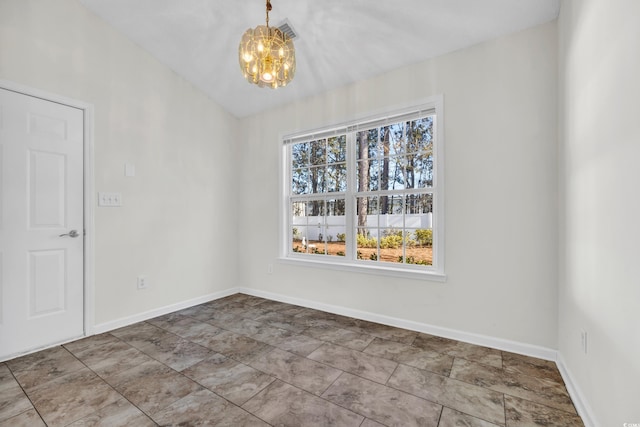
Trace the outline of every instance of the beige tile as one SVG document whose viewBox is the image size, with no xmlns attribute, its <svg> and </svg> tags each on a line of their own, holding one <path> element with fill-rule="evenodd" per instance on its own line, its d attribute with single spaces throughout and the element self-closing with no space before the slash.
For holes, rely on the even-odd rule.
<svg viewBox="0 0 640 427">
<path fill-rule="evenodd" d="M 176 333 L 169 328 L 171 328 L 183 322 L 188 322 L 195 323 L 200 322 L 194 319 L 179 312 L 168 313 L 168 314 L 156 317 L 152 319 L 145 321 L 152 325 L 168 331 L 174 333 Z"/>
<path fill-rule="evenodd" d="M 302 389 L 318 395 L 325 391 L 330 384 L 341 374 L 341 371 L 328 366 L 293 354 L 279 349 L 274 350 L 257 358 L 249 364 L 256 369 L 257 369 Z"/>
<path fill-rule="evenodd" d="M 298 323 L 295 316 L 290 316 L 274 311 L 273 312 L 269 312 L 264 315 L 257 318 L 255 320 L 275 327 L 288 330 L 297 334 L 302 334 L 306 327 Z"/>
<path fill-rule="evenodd" d="M 205 304 L 201 304 L 183 309 L 173 313 L 176 314 L 192 317 L 201 313 L 210 313 L 214 311 L 215 307 L 210 303 Z"/>
<path fill-rule="evenodd" d="M 214 356 L 184 370 L 183 374 L 228 400 L 240 406 L 275 380 L 276 379 L 255 369 L 219 354 Z"/>
<path fill-rule="evenodd" d="M 31 403 L 5 364 L 0 364 L 0 422 L 33 408 Z"/>
<path fill-rule="evenodd" d="M 265 343 L 261 342 L 249 337 L 225 330 L 214 336 L 207 342 L 206 346 L 216 352 L 232 358 L 243 363 L 247 363 L 256 357 L 266 352 L 271 351 L 273 347 Z"/>
<path fill-rule="evenodd" d="M 328 365 L 340 370 L 351 373 L 370 380 L 384 384 L 389 378 L 399 364 L 392 361 L 354 350 L 330 344 L 324 344 L 319 348 L 308 356 L 308 358 Z"/>
<path fill-rule="evenodd" d="M 323 342 L 314 338 L 304 335 L 293 334 L 276 345 L 279 348 L 304 357 L 307 356 L 321 346 Z"/>
<path fill-rule="evenodd" d="M 537 378 L 526 375 L 517 375 L 504 370 L 456 358 L 451 373 L 451 377 L 466 382 L 507 394 L 540 403 L 575 414 L 577 414 L 565 387 L 557 382 L 543 378 Z"/>
<path fill-rule="evenodd" d="M 0 427 L 46 427 L 46 425 L 38 414 L 35 409 L 31 409 L 5 420 L 0 420 Z"/>
<path fill-rule="evenodd" d="M 139 348 L 153 344 L 168 337 L 175 336 L 172 333 L 146 322 L 142 322 L 112 331 L 111 334 L 134 347 Z"/>
<path fill-rule="evenodd" d="M 503 394 L 482 387 L 476 386 L 405 365 L 400 365 L 389 380 L 388 385 L 395 388 L 439 404 L 496 424 L 504 425 L 505 421 Z"/>
<path fill-rule="evenodd" d="M 264 325 L 260 322 L 249 319 L 243 318 L 235 322 L 223 322 L 212 321 L 211 323 L 223 329 L 242 335 L 251 336 L 257 334 Z"/>
<path fill-rule="evenodd" d="M 75 356 L 79 358 L 87 352 L 91 351 L 95 348 L 107 344 L 112 344 L 121 342 L 121 340 L 109 333 L 104 333 L 85 338 L 62 345 Z"/>
<path fill-rule="evenodd" d="M 365 419 L 363 423 L 360 427 L 385 427 L 384 425 L 377 422 L 373 420 L 369 419 Z"/>
<path fill-rule="evenodd" d="M 185 396 L 202 388 L 200 385 L 173 370 L 157 361 L 151 361 L 136 366 L 113 377 L 111 383 L 115 389 L 131 402 L 147 414 L 152 415 Z"/>
<path fill-rule="evenodd" d="M 63 426 L 82 418 L 118 400 L 120 396 L 107 384 L 93 372 L 86 368 L 79 370 L 40 385 L 27 392 L 35 408 L 49 426 Z"/>
<path fill-rule="evenodd" d="M 146 362 L 152 361 L 153 359 L 139 350 L 122 341 L 119 340 L 94 347 L 87 348 L 80 352 L 80 360 L 101 377 L 108 382 L 113 376 Z"/>
<path fill-rule="evenodd" d="M 457 341 L 441 337 L 425 334 L 418 334 L 412 344 L 415 347 L 427 350 L 446 354 L 453 357 L 457 357 L 499 368 L 502 368 L 502 355 L 499 350 Z"/>
<path fill-rule="evenodd" d="M 106 427 L 119 426 L 152 427 L 156 425 L 150 418 L 129 402 L 125 398 L 120 398 L 115 402 L 102 408 L 83 418 L 69 425 L 69 427 L 95 427 L 102 426 Z"/>
<path fill-rule="evenodd" d="M 292 305 L 288 308 L 286 308 L 279 310 L 279 312 L 285 315 L 290 316 L 297 316 L 308 312 L 309 309 L 305 307 Z"/>
<path fill-rule="evenodd" d="M 577 414 L 555 409 L 548 406 L 511 396 L 505 396 L 506 418 L 506 423 L 507 427 L 584 427 L 582 420 Z"/>
<path fill-rule="evenodd" d="M 139 349 L 149 356 L 167 365 L 176 371 L 180 371 L 213 355 L 213 351 L 200 345 L 174 335 L 170 335 L 159 341 L 151 341 L 141 345 Z"/>
<path fill-rule="evenodd" d="M 221 304 L 236 303 L 240 303 L 245 304 L 251 306 L 258 304 L 266 300 L 265 299 L 251 295 L 246 294 L 242 293 L 238 293 L 227 297 L 210 302 L 212 304 Z"/>
<path fill-rule="evenodd" d="M 336 404 L 387 426 L 409 427 L 413 426 L 428 427 L 437 427 L 442 406 L 406 393 L 344 372 L 329 388 L 322 397 Z"/>
<path fill-rule="evenodd" d="M 272 311 L 281 311 L 286 310 L 297 307 L 291 304 L 266 299 L 255 306 L 265 310 Z"/>
<path fill-rule="evenodd" d="M 427 370 L 445 376 L 449 376 L 454 358 L 445 354 L 427 350 L 423 350 L 413 346 L 392 341 L 376 338 L 364 351 L 365 353 L 380 357 L 386 358 L 394 361 L 421 369 Z"/>
<path fill-rule="evenodd" d="M 357 319 L 351 319 L 343 328 L 374 336 L 380 338 L 407 344 L 411 344 L 418 334 L 416 332 L 372 322 L 365 321 Z"/>
<path fill-rule="evenodd" d="M 507 372 L 518 374 L 533 376 L 539 378 L 546 378 L 562 384 L 563 380 L 557 366 L 554 362 L 517 354 L 502 351 L 503 367 Z"/>
<path fill-rule="evenodd" d="M 22 387 L 27 390 L 39 385 L 53 380 L 62 377 L 67 374 L 84 368 L 84 365 L 77 360 L 72 354 L 61 346 L 59 346 L 45 350 L 5 362 Z"/>
<path fill-rule="evenodd" d="M 333 314 L 311 309 L 306 309 L 305 311 L 298 314 L 293 317 L 293 320 L 298 324 L 306 328 L 310 328 L 327 326 L 331 326 L 339 329 L 342 325 L 335 319 L 339 316 Z"/>
<path fill-rule="evenodd" d="M 272 326 L 263 324 L 261 329 L 255 334 L 251 335 L 251 337 L 259 341 L 264 342 L 273 346 L 276 346 L 296 334 L 290 331 Z"/>
<path fill-rule="evenodd" d="M 372 335 L 326 325 L 320 325 L 315 327 L 310 328 L 305 331 L 306 334 L 320 340 L 329 342 L 356 350 L 361 351 L 369 345 L 373 341 L 375 337 Z"/>
<path fill-rule="evenodd" d="M 213 325 L 190 318 L 187 320 L 182 320 L 174 325 L 174 326 L 171 330 L 177 335 L 206 347 L 209 347 L 209 343 L 213 342 L 218 334 L 225 332 L 224 330 Z"/>
<path fill-rule="evenodd" d="M 285 427 L 320 426 L 349 426 L 360 427 L 364 417 L 331 403 L 312 394 L 280 381 L 276 381 L 244 405 L 244 409 L 273 425 Z"/>
<path fill-rule="evenodd" d="M 254 320 L 261 316 L 262 316 L 268 313 L 268 311 L 263 309 L 259 308 L 259 304 L 258 306 L 253 306 L 245 305 L 245 306 L 241 312 L 240 315 L 243 319 L 247 319 Z"/>
<path fill-rule="evenodd" d="M 444 407 L 441 416 L 440 422 L 438 427 L 500 427 L 504 424 L 494 424 L 455 410 L 450 408 Z"/>
<path fill-rule="evenodd" d="M 236 406 L 217 396 L 209 390 L 201 390 L 190 394 L 170 405 L 153 416 L 154 420 L 160 425 L 165 426 L 194 426 L 207 425 L 225 427 L 268 427 L 268 424 Z"/>
</svg>

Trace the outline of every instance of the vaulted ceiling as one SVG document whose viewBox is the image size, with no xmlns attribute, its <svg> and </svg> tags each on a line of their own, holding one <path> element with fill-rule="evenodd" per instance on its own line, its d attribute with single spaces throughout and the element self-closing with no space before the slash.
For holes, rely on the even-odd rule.
<svg viewBox="0 0 640 427">
<path fill-rule="evenodd" d="M 275 106 L 282 105 L 407 65 L 553 20 L 558 16 L 559 0 L 272 0 L 273 9 L 270 15 L 270 24 L 275 26 L 287 19 L 298 35 L 295 41 L 297 68 L 295 80 L 286 87 L 275 90 L 249 85 L 242 76 L 238 61 L 238 45 L 244 31 L 265 23 L 265 0 L 81 0 L 83 4 L 133 41 L 208 95 L 236 117 L 245 117 Z"/>
</svg>

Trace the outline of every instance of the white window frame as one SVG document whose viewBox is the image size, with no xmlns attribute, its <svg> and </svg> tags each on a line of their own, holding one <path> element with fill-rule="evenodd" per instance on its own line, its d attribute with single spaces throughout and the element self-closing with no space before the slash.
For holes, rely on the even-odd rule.
<svg viewBox="0 0 640 427">
<path fill-rule="evenodd" d="M 279 224 L 280 254 L 279 262 L 296 265 L 416 279 L 439 281 L 445 281 L 444 258 L 445 242 L 444 229 L 444 166 L 443 97 L 439 95 L 427 99 L 417 104 L 377 114 L 371 114 L 359 119 L 315 130 L 282 135 L 280 139 L 281 146 L 280 167 L 280 201 Z M 290 199 L 291 179 L 291 158 L 288 146 L 293 143 L 318 138 L 330 137 L 347 132 L 347 188 L 348 192 L 311 194 L 310 198 L 318 199 L 345 198 L 345 211 L 347 242 L 351 239 L 351 246 L 355 245 L 355 198 L 357 197 L 355 163 L 353 158 L 355 139 L 349 133 L 362 129 L 369 129 L 373 126 L 383 126 L 401 121 L 407 117 L 425 116 L 435 114 L 434 126 L 433 163 L 433 186 L 428 189 L 433 195 L 433 261 L 431 266 L 419 266 L 407 264 L 357 260 L 352 258 L 349 253 L 344 257 L 301 254 L 292 251 L 291 244 L 293 236 L 290 224 L 292 216 Z"/>
</svg>

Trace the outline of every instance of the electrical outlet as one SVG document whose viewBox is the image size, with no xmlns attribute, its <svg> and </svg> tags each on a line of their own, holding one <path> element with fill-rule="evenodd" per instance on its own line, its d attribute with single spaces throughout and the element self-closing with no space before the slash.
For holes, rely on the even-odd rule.
<svg viewBox="0 0 640 427">
<path fill-rule="evenodd" d="M 148 278 L 147 280 L 146 276 L 138 276 L 137 281 L 137 287 L 139 290 L 146 289 L 149 287 Z"/>
<path fill-rule="evenodd" d="M 588 336 L 586 331 L 582 329 L 581 334 L 581 348 L 583 353 L 586 354 L 587 354 L 588 346 Z"/>
</svg>

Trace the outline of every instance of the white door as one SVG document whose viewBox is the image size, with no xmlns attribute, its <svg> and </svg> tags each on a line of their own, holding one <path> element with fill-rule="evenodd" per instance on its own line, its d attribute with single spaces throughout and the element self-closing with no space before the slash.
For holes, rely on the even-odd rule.
<svg viewBox="0 0 640 427">
<path fill-rule="evenodd" d="M 82 336 L 84 331 L 83 234 L 83 110 L 0 88 L 0 360 L 32 350 Z"/>
</svg>

